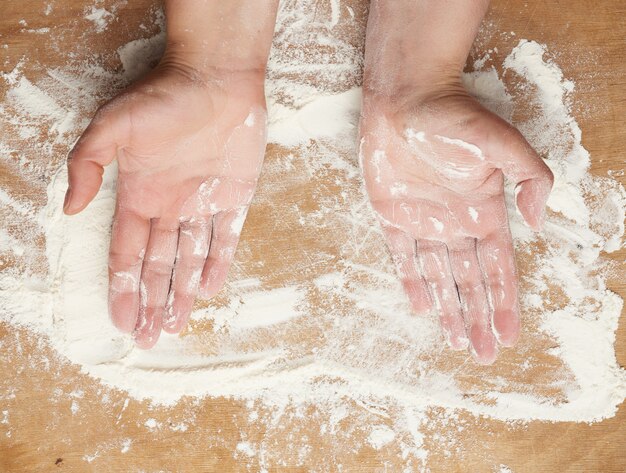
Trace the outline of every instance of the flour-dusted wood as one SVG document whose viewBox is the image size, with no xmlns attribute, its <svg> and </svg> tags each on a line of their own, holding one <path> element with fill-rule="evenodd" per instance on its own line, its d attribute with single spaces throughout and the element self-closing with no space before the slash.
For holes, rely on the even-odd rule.
<svg viewBox="0 0 626 473">
<path fill-rule="evenodd" d="M 251 410 L 245 403 L 213 398 L 199 403 L 189 400 L 172 409 L 151 409 L 148 404 L 130 400 L 121 392 L 110 392 L 55 357 L 54 352 L 26 332 L 2 323 L 0 330 L 2 344 L 0 370 L 0 469 L 4 471 L 248 471 L 258 471 L 256 460 L 247 454 L 247 445 L 263 440 L 276 451 L 296 441 L 309 444 L 317 463 L 298 468 L 295 456 L 283 465 L 268 457 L 269 471 L 335 471 L 333 464 L 342 463 L 345 471 L 386 471 L 396 471 L 399 460 L 398 438 L 379 451 L 367 448 L 354 452 L 350 440 L 370 433 L 348 416 L 342 424 L 343 436 L 320 432 L 323 420 L 314 406 L 303 413 L 284 412 L 284 434 L 269 437 L 250 415 Z M 620 1 L 607 1 L 593 6 L 581 1 L 562 3 L 530 2 L 494 2 L 476 47 L 474 58 L 497 46 L 491 57 L 499 64 L 521 37 L 546 43 L 567 76 L 576 82 L 576 116 L 583 131 L 583 142 L 592 155 L 594 172 L 600 176 L 612 170 L 617 177 L 624 168 L 626 68 L 623 45 L 626 27 L 621 20 L 626 10 Z M 450 457 L 432 456 L 428 461 L 432 471 L 497 471 L 501 463 L 515 472 L 562 471 L 618 472 L 626 469 L 624 413 L 620 411 L 616 417 L 594 425 L 533 423 L 515 428 L 501 423 L 462 416 L 454 424 L 464 426 Z M 118 14 L 102 34 L 85 16 L 91 5 L 68 1 L 44 2 L 7 0 L 3 5 L 4 16 L 0 21 L 0 52 L 3 58 L 3 72 L 11 71 L 25 56 L 28 76 L 36 80 L 50 67 L 67 63 L 70 50 L 85 59 L 96 52 L 104 55 L 109 68 L 119 67 L 114 51 L 129 40 L 155 32 L 148 10 L 155 5 L 150 2 L 135 2 L 119 9 Z M 303 256 L 287 250 L 290 238 L 305 238 L 304 248 L 314 254 L 324 249 L 323 243 L 299 234 L 281 237 L 278 243 L 257 246 L 258 258 L 276 264 L 273 269 L 276 286 L 288 275 L 279 270 L 286 260 Z M 36 183 L 19 180 L 10 162 L 0 162 L 0 186 L 36 207 L 44 203 L 48 176 L 42 175 Z M 250 216 L 243 237 L 262 240 L 268 224 L 261 216 Z M 362 29 L 365 11 L 362 1 L 341 2 L 340 18 L 350 14 L 345 7 L 350 6 Z M 314 209 L 317 203 L 310 197 L 312 184 L 304 184 L 296 197 L 303 209 Z M 618 360 L 624 364 L 626 339 L 622 323 L 617 339 Z M 35 164 L 31 175 L 37 175 L 37 150 L 22 150 L 16 140 L 14 154 L 22 152 Z M 624 296 L 623 267 L 610 288 Z M 426 442 L 436 442 L 436 433 L 451 427 L 434 422 Z M 288 151 L 273 146 L 268 149 L 268 162 L 279 159 Z M 41 28 L 49 28 L 58 40 L 58 47 L 51 46 Z M 59 163 L 68 149 L 54 143 Z M 107 1 L 98 6 L 112 10 L 118 2 Z M 623 252 L 611 255 L 617 261 L 624 260 Z M 320 1 L 320 12 L 331 7 Z M 76 47 L 76 43 L 90 45 L 86 49 Z M 301 422 L 296 414 L 303 414 L 307 422 Z M 258 416 L 271 415 L 261 408 Z M 357 33 L 350 41 L 362 41 Z M 46 16 L 48 2 L 54 7 Z M 45 133 L 39 143 L 47 143 Z"/>
</svg>

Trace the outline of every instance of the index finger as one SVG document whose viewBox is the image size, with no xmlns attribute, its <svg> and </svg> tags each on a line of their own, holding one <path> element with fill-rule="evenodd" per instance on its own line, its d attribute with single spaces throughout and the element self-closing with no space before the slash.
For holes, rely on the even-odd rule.
<svg viewBox="0 0 626 473">
<path fill-rule="evenodd" d="M 520 320 L 518 304 L 518 295 L 517 278 L 513 243 L 510 231 L 506 228 L 478 241 L 477 248 L 477 253 L 484 276 L 488 295 L 491 303 L 493 312 L 492 319 L 494 332 L 499 342 L 505 346 L 513 346 L 519 337 L 520 331 Z"/>
<path fill-rule="evenodd" d="M 150 228 L 150 221 L 130 212 L 122 210 L 118 207 L 114 216 L 109 254 L 109 311 L 112 322 L 121 331 L 130 333 L 135 329 L 139 308 L 139 285 L 145 252 L 148 240 Z"/>
<path fill-rule="evenodd" d="M 401 230 L 389 225 L 383 225 L 383 231 L 406 294 L 409 298 L 413 309 L 418 315 L 426 314 L 432 310 L 432 302 L 428 287 L 418 263 L 416 251 L 416 240 Z"/>
</svg>

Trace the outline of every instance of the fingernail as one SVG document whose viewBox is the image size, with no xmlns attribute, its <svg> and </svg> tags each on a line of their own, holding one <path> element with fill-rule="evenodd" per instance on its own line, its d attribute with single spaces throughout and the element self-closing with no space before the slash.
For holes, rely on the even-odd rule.
<svg viewBox="0 0 626 473">
<path fill-rule="evenodd" d="M 67 212 L 69 207 L 69 204 L 71 199 L 72 191 L 69 187 L 65 195 L 63 207 L 64 212 Z"/>
</svg>

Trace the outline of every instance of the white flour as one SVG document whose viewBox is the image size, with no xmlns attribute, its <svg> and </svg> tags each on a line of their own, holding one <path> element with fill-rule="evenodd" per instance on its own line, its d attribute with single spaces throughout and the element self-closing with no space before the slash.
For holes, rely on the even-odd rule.
<svg viewBox="0 0 626 473">
<path fill-rule="evenodd" d="M 142 352 L 110 325 L 106 308 L 108 240 L 115 196 L 114 166 L 107 170 L 101 192 L 83 214 L 68 218 L 61 213 L 67 175 L 62 167 L 47 186 L 48 204 L 39 212 L 0 189 L 3 222 L 25 217 L 38 222 L 45 236 L 49 276 L 45 280 L 27 270 L 3 272 L 0 276 L 0 318 L 46 336 L 57 351 L 103 384 L 126 390 L 133 397 L 173 405 L 183 396 L 229 396 L 256 400 L 274 406 L 317 404 L 328 411 L 327 429 L 333 430 L 345 415 L 347 401 L 390 412 L 389 425 L 374 425 L 365 441 L 377 449 L 402 436 L 405 453 L 419 462 L 427 457 L 420 428 L 430 407 L 442 407 L 453 419 L 458 409 L 503 420 L 549 420 L 596 421 L 613 415 L 626 395 L 626 373 L 616 363 L 613 342 L 623 300 L 605 288 L 607 266 L 600 260 L 600 252 L 621 248 L 626 194 L 616 181 L 589 175 L 589 155 L 581 143 L 581 131 L 571 113 L 569 99 L 575 84 L 564 79 L 558 66 L 545 58 L 542 45 L 522 40 L 504 62 L 505 75 L 519 86 L 507 88 L 494 69 L 464 75 L 466 86 L 488 107 L 510 121 L 517 104 L 529 100 L 536 109 L 529 120 L 516 124 L 554 171 L 555 183 L 544 233 L 538 237 L 525 227 L 513 206 L 508 209 L 519 255 L 532 269 L 522 273 L 522 307 L 526 342 L 501 354 L 502 359 L 483 380 L 483 369 L 444 348 L 436 320 L 412 317 L 360 185 L 355 149 L 360 89 L 344 87 L 359 75 L 359 50 L 333 36 L 332 28 L 346 15 L 353 16 L 334 0 L 330 17 L 302 24 L 302 13 L 289 1 L 283 1 L 268 76 L 270 141 L 292 150 L 266 163 L 262 183 L 250 214 L 279 198 L 279 194 L 307 181 L 336 182 L 339 192 L 318 195 L 320 209 L 305 212 L 295 204 L 278 216 L 288 224 L 347 235 L 337 248 L 338 262 L 324 252 L 302 256 L 302 263 L 322 267 L 310 280 L 294 278 L 293 283 L 276 289 L 252 271 L 252 260 L 245 258 L 254 242 L 242 241 L 221 306 L 196 310 L 194 320 L 212 322 L 211 346 L 204 346 L 205 335 L 193 332 L 184 337 L 163 335 L 155 349 Z M 3 76 L 9 90 L 0 117 L 26 140 L 37 136 L 38 127 L 46 126 L 53 141 L 69 146 L 85 123 L 84 118 L 109 91 L 146 71 L 150 59 L 159 56 L 163 35 L 133 42 L 118 50 L 125 72 L 116 76 L 94 65 L 80 70 L 49 69 L 48 77 L 33 83 L 17 69 Z M 29 236 L 9 229 L 0 231 L 0 256 L 20 257 L 29 252 Z M 331 44 L 336 54 L 322 57 L 298 57 L 313 44 Z M 244 455 L 255 455 L 255 445 L 244 443 L 237 449 Z M 451 369 L 445 362 L 451 356 L 460 367 Z M 534 250 L 538 242 L 547 249 L 543 255 Z M 534 376 L 538 368 L 549 372 L 540 378 Z M 0 142 L 3 155 L 12 147 Z M 37 150 L 53 156 L 54 149 Z M 29 161 L 20 155 L 16 162 Z"/>
<path fill-rule="evenodd" d="M 94 6 L 87 10 L 87 14 L 85 16 L 86 19 L 92 21 L 98 33 L 103 32 L 107 28 L 108 24 L 114 17 L 112 13 L 107 10 L 103 8 L 98 8 Z"/>
</svg>

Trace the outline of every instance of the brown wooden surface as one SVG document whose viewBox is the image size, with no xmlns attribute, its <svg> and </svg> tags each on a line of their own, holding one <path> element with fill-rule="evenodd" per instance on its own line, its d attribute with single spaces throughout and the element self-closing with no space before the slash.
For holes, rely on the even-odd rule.
<svg viewBox="0 0 626 473">
<path fill-rule="evenodd" d="M 245 402 L 222 399 L 185 400 L 173 408 L 152 408 L 145 402 L 127 401 L 124 393 L 106 389 L 54 355 L 51 350 L 27 332 L 0 323 L 0 411 L 10 411 L 10 424 L 0 424 L 0 472 L 97 471 L 165 471 L 202 472 L 259 471 L 257 459 L 235 458 L 235 447 L 244 434 L 252 442 L 265 438 L 274 449 L 288 441 L 288 433 L 300 438 L 306 434 L 312 452 L 308 466 L 296 467 L 296 457 L 281 464 L 270 454 L 267 462 L 275 472 L 336 471 L 332 465 L 341 462 L 344 471 L 401 471 L 398 446 L 390 445 L 379 451 L 369 448 L 351 449 L 350 438 L 338 439 L 315 428 L 315 422 L 300 422 L 286 414 L 283 434 L 264 432 L 259 423 L 250 423 Z M 518 1 L 494 1 L 476 48 L 476 55 L 497 46 L 496 60 L 504 58 L 521 37 L 547 44 L 565 75 L 576 83 L 575 115 L 583 131 L 583 144 L 591 152 L 594 174 L 624 169 L 626 132 L 626 3 L 620 0 L 593 2 L 580 0 L 546 2 L 538 0 Z M 466 416 L 463 433 L 457 433 L 455 452 L 451 457 L 432 455 L 428 461 L 432 472 L 491 472 L 502 463 L 515 472 L 626 472 L 626 411 L 622 408 L 616 417 L 594 425 L 534 422 L 518 426 Z M 79 58 L 97 52 L 104 54 L 106 67 L 117 68 L 115 49 L 129 40 L 154 34 L 148 10 L 156 4 L 148 0 L 100 2 L 103 6 L 119 4 L 118 17 L 103 34 L 94 34 L 92 25 L 83 19 L 85 6 L 92 2 L 61 0 L 47 2 L 27 0 L 3 0 L 0 9 L 0 64 L 4 72 L 10 71 L 25 57 L 30 78 L 35 78 L 48 67 L 66 63 L 70 52 Z M 21 183 L 0 160 L 0 187 L 12 187 L 37 204 L 45 203 L 45 175 L 36 183 Z M 251 213 L 243 238 L 253 238 L 264 231 L 263 223 Z M 622 319 L 617 339 L 618 361 L 623 365 L 626 361 L 626 330 Z M 82 389 L 79 415 L 71 415 L 71 391 Z M 611 281 L 610 288 L 624 297 L 626 290 L 622 273 Z M 49 26 L 57 42 L 46 41 L 46 36 L 28 31 Z M 184 433 L 168 428 L 192 417 L 194 421 Z M 143 425 L 152 417 L 164 427 L 153 431 Z M 133 439 L 129 452 L 121 453 L 123 439 Z M 47 3 L 54 4 L 53 14 L 46 16 L 43 12 Z M 282 152 L 270 146 L 268 161 Z M 622 251 L 611 256 L 620 262 L 626 253 Z M 306 415 L 315 420 L 316 410 L 313 406 Z M 58 148 L 59 162 L 67 149 Z M 25 156 L 32 156 L 35 151 L 23 148 Z M 97 455 L 93 461 L 87 462 L 84 455 Z M 29 362 L 15 363 L 17 350 L 20 358 Z M 426 442 L 436 442 L 429 431 Z M 515 31 L 515 38 L 501 33 Z M 266 413 L 257 406 L 261 417 Z M 19 25 L 23 18 L 28 26 Z"/>
</svg>

